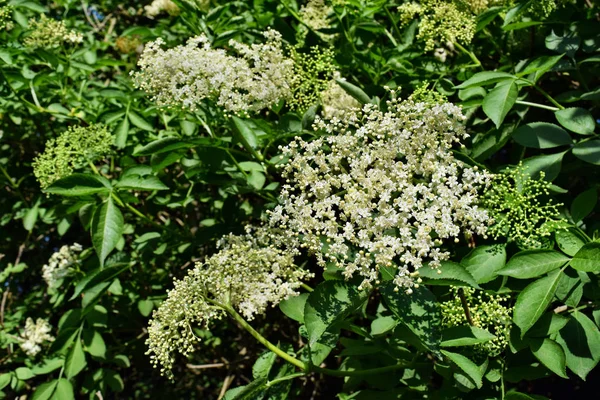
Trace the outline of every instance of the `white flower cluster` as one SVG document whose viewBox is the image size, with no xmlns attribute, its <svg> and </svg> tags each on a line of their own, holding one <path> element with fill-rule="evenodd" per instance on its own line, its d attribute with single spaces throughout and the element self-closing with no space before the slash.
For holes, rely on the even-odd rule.
<svg viewBox="0 0 600 400">
<path fill-rule="evenodd" d="M 333 8 L 325 3 L 325 0 L 308 0 L 308 2 L 300 8 L 299 13 L 304 23 L 314 30 L 326 29 L 330 27 L 329 20 L 328 22 L 329 17 L 333 12 Z"/>
<path fill-rule="evenodd" d="M 357 274 L 363 277 L 362 288 L 378 282 L 380 268 L 398 266 L 394 282 L 410 292 L 415 283 L 414 274 L 427 260 L 434 269 L 450 256 L 440 248 L 443 239 L 458 238 L 461 231 L 485 235 L 488 213 L 477 206 L 479 199 L 478 191 L 489 185 L 489 174 L 467 166 L 453 157 L 452 146 L 468 136 L 461 123 L 464 119 L 459 107 L 448 103 L 440 104 L 418 103 L 408 100 L 400 102 L 391 91 L 392 99 L 387 104 L 388 112 L 379 111 L 374 105 L 365 105 L 360 113 L 351 113 L 344 119 L 335 118 L 327 122 L 318 119 L 314 129 L 321 129 L 327 134 L 309 142 L 297 138 L 282 150 L 282 158 L 289 158 L 289 162 L 282 166 L 286 182 L 281 191 L 281 204 L 270 212 L 270 225 L 287 232 L 317 257 L 318 263 L 324 268 L 329 261 L 343 269 L 344 277 L 349 278 Z"/>
<path fill-rule="evenodd" d="M 221 239 L 219 244 L 220 251 L 195 267 L 183 280 L 175 282 L 175 288 L 169 292 L 166 300 L 154 313 L 149 328 L 148 351 L 154 364 L 162 366 L 161 373 L 169 373 L 174 360 L 173 353 L 174 348 L 185 356 L 193 351 L 193 346 L 198 340 L 191 329 L 198 325 L 207 326 L 212 320 L 219 319 L 225 314 L 221 304 L 236 309 L 248 320 L 252 320 L 256 314 L 263 314 L 269 304 L 274 306 L 286 298 L 296 295 L 303 279 L 310 277 L 310 274 L 294 265 L 295 250 L 285 251 L 280 245 L 281 232 L 274 233 L 263 228 L 256 229 L 248 228 L 246 235 L 240 236 L 228 235 Z"/>
<path fill-rule="evenodd" d="M 66 245 L 62 246 L 59 251 L 52 254 L 47 264 L 44 265 L 42 269 L 42 275 L 49 288 L 53 289 L 59 286 L 63 279 L 71 273 L 70 267 L 79 261 L 76 253 L 82 251 L 82 246 L 76 243 L 70 246 Z"/>
<path fill-rule="evenodd" d="M 321 94 L 321 101 L 323 108 L 323 115 L 326 119 L 339 118 L 344 118 L 347 112 L 357 111 L 361 109 L 361 104 L 344 90 L 335 80 L 340 78 L 340 73 L 336 71 L 334 74 L 334 78 L 328 84 L 326 89 Z"/>
<path fill-rule="evenodd" d="M 154 18 L 160 14 L 164 11 L 170 15 L 178 15 L 180 11 L 179 7 L 175 3 L 170 0 L 153 0 L 152 3 L 144 7 L 145 15 L 150 18 Z"/>
<path fill-rule="evenodd" d="M 52 327 L 47 321 L 40 318 L 39 317 L 34 325 L 32 318 L 27 318 L 25 326 L 20 335 L 21 337 L 20 347 L 26 354 L 33 357 L 41 351 L 41 345 L 46 341 L 54 341 L 54 337 L 50 335 Z"/>
<path fill-rule="evenodd" d="M 281 35 L 272 29 L 264 32 L 266 43 L 248 45 L 232 40 L 228 44 L 237 55 L 228 54 L 224 49 L 213 49 L 207 37 L 203 35 L 189 39 L 186 44 L 167 50 L 160 49 L 163 42 L 161 38 L 147 45 L 139 61 L 140 71 L 133 74 L 137 86 L 152 95 L 159 105 L 168 106 L 178 105 L 194 109 L 205 99 L 211 99 L 229 112 L 238 114 L 261 110 L 291 96 L 290 83 L 293 73 L 293 61 L 286 57 L 283 52 Z"/>
<path fill-rule="evenodd" d="M 44 14 L 41 14 L 39 20 L 30 19 L 29 23 L 30 33 L 24 40 L 25 46 L 32 48 L 53 48 L 66 45 L 67 44 L 78 44 L 83 42 L 83 35 L 76 31 L 68 29 L 63 21 L 58 21 L 48 17 Z"/>
</svg>

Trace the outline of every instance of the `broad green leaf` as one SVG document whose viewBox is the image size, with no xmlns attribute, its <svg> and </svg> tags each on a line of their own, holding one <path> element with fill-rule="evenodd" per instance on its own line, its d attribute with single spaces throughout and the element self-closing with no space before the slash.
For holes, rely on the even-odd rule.
<svg viewBox="0 0 600 400">
<path fill-rule="evenodd" d="M 582 220 L 592 212 L 596 205 L 598 200 L 598 193 L 596 188 L 591 188 L 579 194 L 573 201 L 570 208 L 572 219 L 576 223 Z"/>
<path fill-rule="evenodd" d="M 70 350 L 68 354 L 66 359 L 64 372 L 66 377 L 70 379 L 78 374 L 85 368 L 86 364 L 85 356 L 81 342 L 81 338 L 77 338 L 74 344 Z"/>
<path fill-rule="evenodd" d="M 564 36 L 558 36 L 552 31 L 550 35 L 545 38 L 545 44 L 548 49 L 555 51 L 559 53 L 565 53 L 572 58 L 579 47 L 581 39 L 574 32 L 570 32 Z"/>
<path fill-rule="evenodd" d="M 142 177 L 138 175 L 126 175 L 121 178 L 115 187 L 123 189 L 142 190 L 165 190 L 170 189 L 165 184 L 161 182 L 159 178 L 155 176 L 148 176 Z"/>
<path fill-rule="evenodd" d="M 58 380 L 52 380 L 52 381 L 39 385 L 36 390 L 32 395 L 31 400 L 49 400 L 52 396 L 55 391 L 56 387 L 58 383 Z"/>
<path fill-rule="evenodd" d="M 563 129 L 556 125 L 544 122 L 535 122 L 519 127 L 513 134 L 513 139 L 518 143 L 525 147 L 542 149 L 552 148 L 572 144 L 572 140 L 569 134 Z"/>
<path fill-rule="evenodd" d="M 31 367 L 32 372 L 36 375 L 44 375 L 54 371 L 60 368 L 64 365 L 64 359 L 60 358 L 53 358 L 49 359 L 43 360 L 41 364 Z"/>
<path fill-rule="evenodd" d="M 566 305 L 573 307 L 577 307 L 583 295 L 583 282 L 577 271 L 570 268 L 564 271 L 558 283 L 555 295 L 556 299 L 557 299 Z"/>
<path fill-rule="evenodd" d="M 530 344 L 530 348 L 535 357 L 545 366 L 560 377 L 568 379 L 566 372 L 566 359 L 565 354 L 561 346 L 553 340 L 545 338 L 546 339 L 539 339 L 531 340 Z"/>
<path fill-rule="evenodd" d="M 148 317 L 151 313 L 154 307 L 154 302 L 151 300 L 147 299 L 143 299 L 138 301 L 137 305 L 141 315 L 145 317 Z"/>
<path fill-rule="evenodd" d="M 543 315 L 534 325 L 528 332 L 526 336 L 531 337 L 548 337 L 558 332 L 565 326 L 569 319 L 562 315 L 554 313 L 552 310 Z"/>
<path fill-rule="evenodd" d="M 562 347 L 565 352 L 567 367 L 582 379 L 585 379 L 589 372 L 594 369 L 600 359 L 600 333 L 597 326 L 585 315 L 580 312 L 573 312 L 570 320 L 560 332 L 556 340 Z"/>
<path fill-rule="evenodd" d="M 481 388 L 483 375 L 478 365 L 466 357 L 460 354 L 446 351 L 447 350 L 441 350 L 442 353 L 462 370 L 475 384 L 477 388 Z"/>
<path fill-rule="evenodd" d="M 538 77 L 552 68 L 564 55 L 560 54 L 561 55 L 549 56 L 543 56 L 535 59 L 530 62 L 521 72 L 516 75 L 522 76 L 537 72 Z"/>
<path fill-rule="evenodd" d="M 461 261 L 461 263 L 473 277 L 478 284 L 483 284 L 489 282 L 497 277 L 497 271 L 505 265 L 506 261 L 506 252 L 505 245 L 501 244 L 494 245 L 489 245 L 479 246 L 474 249 L 466 256 Z"/>
<path fill-rule="evenodd" d="M 503 72 L 489 71 L 485 71 L 474 74 L 471 78 L 459 85 L 454 88 L 457 89 L 464 89 L 475 86 L 482 86 L 496 83 L 509 80 L 514 80 L 518 78 L 511 74 Z"/>
<path fill-rule="evenodd" d="M 583 135 L 588 135 L 593 134 L 596 126 L 594 118 L 588 110 L 581 108 L 574 107 L 572 108 L 568 108 L 556 111 L 555 116 L 558 121 L 562 126 L 571 131 Z"/>
<path fill-rule="evenodd" d="M 147 121 L 142 117 L 133 111 L 130 110 L 127 115 L 132 124 L 137 127 L 144 130 L 152 132 L 155 130 L 153 126 Z"/>
<path fill-rule="evenodd" d="M 113 391 L 118 392 L 123 391 L 125 386 L 123 380 L 119 374 L 115 371 L 111 369 L 104 369 L 104 380 Z"/>
<path fill-rule="evenodd" d="M 234 130 L 237 134 L 237 138 L 248 151 L 254 152 L 258 145 L 258 139 L 256 134 L 250 125 L 246 121 L 235 116 L 232 117 L 234 125 Z"/>
<path fill-rule="evenodd" d="M 589 272 L 600 272 L 600 242 L 592 242 L 583 246 L 575 255 L 571 261 L 570 266 L 575 269 L 580 271 Z"/>
<path fill-rule="evenodd" d="M 176 150 L 190 148 L 194 147 L 195 145 L 189 142 L 187 142 L 177 137 L 169 137 L 165 138 L 159 139 L 148 144 L 137 150 L 132 154 L 135 156 L 144 156 L 164 153 L 169 152 Z"/>
<path fill-rule="evenodd" d="M 23 226 L 27 231 L 31 232 L 33 229 L 38 218 L 39 212 L 40 200 L 38 197 L 38 199 L 31 208 L 28 209 L 23 218 Z"/>
<path fill-rule="evenodd" d="M 371 99 L 363 90 L 356 86 L 343 79 L 338 78 L 336 81 L 341 88 L 345 91 L 351 96 L 362 104 L 367 104 L 371 102 Z"/>
<path fill-rule="evenodd" d="M 106 268 L 97 268 L 87 273 L 78 283 L 70 300 L 77 298 L 81 293 L 90 288 L 95 286 L 99 283 L 104 282 L 111 281 L 121 273 L 128 269 L 131 265 L 128 263 L 124 263 L 120 264 L 116 264 Z"/>
<path fill-rule="evenodd" d="M 419 269 L 419 276 L 425 278 L 429 279 L 428 284 L 436 285 L 439 280 L 441 285 L 446 285 L 450 282 L 456 283 L 460 285 L 465 284 L 472 287 L 478 288 L 479 286 L 473 277 L 466 269 L 463 265 L 453 262 L 443 261 L 439 269 L 440 273 L 436 270 L 426 265 Z"/>
<path fill-rule="evenodd" d="M 527 332 L 539 319 L 549 305 L 553 297 L 561 275 L 561 270 L 555 270 L 545 277 L 537 280 L 526 287 L 518 296 L 514 309 L 513 319 L 515 323 L 521 330 L 521 335 L 524 336 Z"/>
<path fill-rule="evenodd" d="M 568 230 L 559 230 L 555 232 L 555 239 L 560 250 L 571 257 L 575 255 L 586 243 L 586 239 L 574 230 L 570 229 Z"/>
<path fill-rule="evenodd" d="M 371 335 L 378 335 L 386 333 L 392 330 L 397 326 L 398 322 L 394 317 L 390 316 L 382 316 L 377 318 L 371 322 Z"/>
<path fill-rule="evenodd" d="M 565 152 L 553 154 L 536 156 L 529 158 L 523 160 L 524 172 L 529 175 L 533 179 L 538 179 L 542 171 L 544 172 L 545 180 L 550 182 L 554 180 L 558 175 L 560 173 L 562 162 Z"/>
<path fill-rule="evenodd" d="M 337 323 L 342 321 L 364 303 L 369 295 L 369 290 L 360 290 L 355 286 L 343 281 L 332 280 L 323 282 L 316 287 L 309 295 L 305 305 L 304 314 L 304 320 L 308 334 L 309 342 L 310 345 L 316 343 L 327 330 Z"/>
<path fill-rule="evenodd" d="M 120 149 L 124 148 L 126 144 L 129 130 L 129 119 L 126 117 L 121 120 L 114 133 L 115 137 L 115 145 Z"/>
<path fill-rule="evenodd" d="M 98 331 L 86 329 L 82 335 L 85 349 L 90 355 L 104 359 L 106 356 L 106 345 L 101 335 Z"/>
<path fill-rule="evenodd" d="M 251 382 L 247 385 L 228 390 L 222 400 L 263 400 L 265 393 L 265 385 L 267 382 L 267 378 L 260 378 Z"/>
<path fill-rule="evenodd" d="M 512 82 L 503 84 L 492 89 L 485 97 L 482 104 L 484 113 L 492 120 L 497 128 L 499 128 L 508 113 L 515 103 L 518 95 L 518 88 L 515 82 L 513 80 Z"/>
<path fill-rule="evenodd" d="M 104 266 L 104 261 L 108 255 L 116 246 L 123 232 L 124 226 L 124 221 L 122 213 L 113 202 L 110 196 L 103 205 L 95 212 L 91 227 L 92 237 L 92 242 L 98 256 L 101 266 Z"/>
<path fill-rule="evenodd" d="M 76 173 L 61 179 L 55 182 L 44 190 L 48 193 L 71 197 L 85 196 L 100 193 L 106 194 L 110 192 L 111 184 L 104 178 L 96 175 Z"/>
<path fill-rule="evenodd" d="M 438 351 L 441 339 L 440 324 L 441 326 L 441 313 L 439 305 L 436 298 L 427 288 L 423 286 L 413 289 L 413 293 L 409 294 L 402 290 L 398 290 L 396 285 L 391 281 L 381 287 L 380 292 L 389 309 L 399 321 L 403 323 L 413 334 L 417 336 L 425 347 L 434 352 Z"/>
<path fill-rule="evenodd" d="M 35 376 L 31 369 L 30 369 L 26 367 L 20 367 L 15 370 L 15 374 L 18 379 L 23 380 L 27 380 Z"/>
<path fill-rule="evenodd" d="M 256 190 L 258 190 L 262 189 L 266 181 L 266 177 L 264 173 L 259 171 L 253 170 L 247 175 L 247 184 Z"/>
<path fill-rule="evenodd" d="M 59 379 L 57 384 L 56 389 L 52 397 L 52 400 L 70 400 L 74 399 L 74 392 L 73 387 L 69 380 L 64 378 Z"/>
<path fill-rule="evenodd" d="M 545 274 L 562 266 L 569 261 L 569 257 L 567 257 L 563 254 L 553 250 L 538 249 L 534 250 L 526 250 L 518 253 L 511 258 L 504 268 L 498 271 L 498 274 L 513 277 L 519 279 L 528 279 L 537 277 Z"/>
<path fill-rule="evenodd" d="M 304 323 L 304 311 L 305 307 L 309 294 L 307 293 L 303 293 L 297 296 L 294 296 L 280 302 L 279 307 L 284 314 L 288 317 L 292 319 L 301 323 Z"/>
<path fill-rule="evenodd" d="M 600 165 L 600 140 L 591 140 L 575 145 L 572 151 L 575 156 L 580 159 L 586 162 L 596 165 Z"/>
<path fill-rule="evenodd" d="M 269 373 L 271 369 L 277 358 L 276 354 L 270 351 L 265 351 L 267 352 L 262 353 L 255 362 L 252 368 L 252 375 L 254 379 L 264 378 L 268 378 Z"/>
<path fill-rule="evenodd" d="M 457 326 L 444 329 L 442 332 L 442 336 L 441 347 L 448 347 L 469 346 L 489 341 L 497 337 L 483 329 L 473 326 Z"/>
<path fill-rule="evenodd" d="M 13 377 L 13 374 L 11 373 L 3 372 L 0 376 L 0 390 L 1 390 L 8 385 L 11 381 Z"/>
</svg>

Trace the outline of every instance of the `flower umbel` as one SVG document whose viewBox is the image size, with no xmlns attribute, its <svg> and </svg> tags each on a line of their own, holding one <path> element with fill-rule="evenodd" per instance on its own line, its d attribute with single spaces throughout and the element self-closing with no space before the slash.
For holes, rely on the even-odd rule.
<svg viewBox="0 0 600 400">
<path fill-rule="evenodd" d="M 42 13 L 39 20 L 32 19 L 29 21 L 31 32 L 24 40 L 24 45 L 31 48 L 53 48 L 68 44 L 77 44 L 83 42 L 83 35 L 73 30 L 68 30 L 63 21 L 58 21 L 47 17 Z"/>
<path fill-rule="evenodd" d="M 337 83 L 335 79 L 341 79 L 339 72 L 334 72 L 334 78 L 329 81 L 324 91 L 321 92 L 321 101 L 323 108 L 323 115 L 325 119 L 342 118 L 349 112 L 357 111 L 361 109 L 361 104 L 354 98 L 350 95 Z"/>
<path fill-rule="evenodd" d="M 35 325 L 32 318 L 27 318 L 25 327 L 21 333 L 20 344 L 21 349 L 28 355 L 33 357 L 39 353 L 42 349 L 40 345 L 47 341 L 54 341 L 54 337 L 50 335 L 52 327 L 45 319 L 38 318 Z"/>
<path fill-rule="evenodd" d="M 52 254 L 47 264 L 43 266 L 42 270 L 43 274 L 42 275 L 49 288 L 53 289 L 58 287 L 62 281 L 62 279 L 68 276 L 72 272 L 69 268 L 78 262 L 77 253 L 82 251 L 81 245 L 75 243 L 70 246 L 66 245 L 62 246 L 59 251 Z"/>
<path fill-rule="evenodd" d="M 349 278 L 357 274 L 363 278 L 362 288 L 378 281 L 380 268 L 398 266 L 394 283 L 407 289 L 414 285 L 413 274 L 428 259 L 434 269 L 450 256 L 439 247 L 443 239 L 457 238 L 461 232 L 486 234 L 487 211 L 478 207 L 478 191 L 486 186 L 489 179 L 487 173 L 467 166 L 454 158 L 450 148 L 468 135 L 461 123 L 464 118 L 459 108 L 449 103 L 435 105 L 392 99 L 387 103 L 388 112 L 379 111 L 374 105 L 365 105 L 360 112 L 326 122 L 317 119 L 314 129 L 321 129 L 326 134 L 308 142 L 299 137 L 282 150 L 282 158 L 290 158 L 283 168 L 283 176 L 286 180 L 281 192 L 281 204 L 270 213 L 270 226 L 289 231 L 289 240 L 299 241 L 314 255 L 321 266 L 333 263 L 343 270 L 344 277 Z"/>
<path fill-rule="evenodd" d="M 165 12 L 172 16 L 176 16 L 180 13 L 180 9 L 175 3 L 170 0 L 153 0 L 152 3 L 144 7 L 145 15 L 150 18 L 154 18 L 163 12 Z"/>
</svg>

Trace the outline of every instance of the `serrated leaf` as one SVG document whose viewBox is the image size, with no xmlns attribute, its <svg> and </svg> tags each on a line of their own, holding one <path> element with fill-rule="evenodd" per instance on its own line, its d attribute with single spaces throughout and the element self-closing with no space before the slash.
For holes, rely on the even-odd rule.
<svg viewBox="0 0 600 400">
<path fill-rule="evenodd" d="M 103 205 L 95 212 L 91 227 L 92 237 L 92 242 L 98 256 L 101 266 L 104 266 L 104 261 L 108 255 L 116 246 L 123 232 L 124 226 L 124 220 L 121 212 L 109 197 Z"/>
<path fill-rule="evenodd" d="M 64 372 L 66 376 L 69 380 L 78 374 L 85 368 L 86 364 L 85 356 L 81 342 L 81 339 L 78 337 L 69 352 L 66 359 Z"/>
<path fill-rule="evenodd" d="M 303 293 L 297 296 L 294 296 L 280 302 L 279 305 L 280 310 L 288 317 L 292 319 L 301 323 L 304 323 L 304 311 L 305 307 L 309 294 L 307 293 Z"/>
<path fill-rule="evenodd" d="M 562 347 L 565 352 L 566 358 L 566 364 L 568 368 L 584 380 L 591 370 L 597 365 L 600 360 L 600 333 L 597 326 L 585 315 L 575 310 L 572 315 L 570 320 L 560 332 L 556 340 Z"/>
<path fill-rule="evenodd" d="M 498 86 L 489 92 L 485 97 L 482 104 L 483 111 L 494 123 L 497 129 L 499 128 L 508 113 L 514 105 L 518 95 L 518 87 L 514 81 L 509 83 Z"/>
<path fill-rule="evenodd" d="M 127 116 L 132 124 L 137 127 L 144 130 L 152 132 L 155 130 L 153 126 L 147 121 L 142 117 L 133 111 L 130 110 L 127 115 Z"/>
<path fill-rule="evenodd" d="M 555 239 L 560 250 L 571 257 L 575 255 L 586 243 L 586 239 L 579 234 L 573 230 L 559 230 L 555 232 Z"/>
<path fill-rule="evenodd" d="M 531 340 L 530 344 L 530 348 L 535 357 L 545 366 L 560 377 L 568 379 L 566 372 L 566 359 L 565 354 L 561 346 L 553 340 L 545 338 L 547 339 L 539 339 Z"/>
<path fill-rule="evenodd" d="M 147 176 L 143 177 L 138 175 L 130 175 L 123 176 L 116 185 L 115 187 L 123 189 L 142 190 L 165 190 L 169 189 L 158 177 L 154 176 Z"/>
<path fill-rule="evenodd" d="M 555 270 L 545 277 L 537 280 L 526 287 L 518 296 L 514 309 L 513 319 L 515 323 L 521 330 L 521 335 L 524 336 L 527 331 L 535 324 L 550 304 L 555 292 L 560 278 L 562 274 L 560 270 Z"/>
<path fill-rule="evenodd" d="M 103 282 L 111 281 L 121 273 L 131 267 L 127 262 L 122 264 L 118 264 L 105 268 L 98 268 L 91 271 L 86 274 L 83 279 L 80 280 L 76 286 L 73 294 L 70 299 L 71 300 L 75 299 L 83 292 Z"/>
<path fill-rule="evenodd" d="M 575 156 L 580 159 L 586 162 L 596 165 L 600 165 L 600 140 L 592 140 L 580 143 L 579 143 L 574 147 L 572 151 Z"/>
<path fill-rule="evenodd" d="M 580 271 L 589 272 L 600 272 L 600 242 L 592 242 L 583 246 L 575 255 L 571 261 L 570 266 L 575 269 Z"/>
<path fill-rule="evenodd" d="M 489 341 L 497 337 L 484 329 L 473 326 L 457 326 L 444 329 L 442 332 L 442 336 L 441 347 L 471 346 L 477 344 Z"/>
<path fill-rule="evenodd" d="M 564 55 L 560 54 L 561 55 L 549 56 L 544 56 L 534 59 L 524 68 L 525 69 L 516 75 L 521 76 L 530 74 L 538 71 L 538 77 L 552 68 Z"/>
<path fill-rule="evenodd" d="M 442 353 L 462 370 L 475 384 L 477 388 L 482 388 L 482 380 L 483 376 L 479 366 L 472 361 L 466 357 L 460 354 L 451 352 L 445 350 L 441 350 Z"/>
<path fill-rule="evenodd" d="M 544 179 L 549 182 L 553 181 L 557 177 L 560 172 L 562 164 L 562 160 L 566 152 L 562 152 L 560 153 L 536 156 L 522 160 L 524 172 L 533 179 L 539 179 L 540 173 L 543 171 L 545 175 Z"/>
<path fill-rule="evenodd" d="M 436 281 L 441 281 L 442 285 L 447 285 L 449 281 L 458 284 L 462 283 L 475 288 L 480 288 L 473 277 L 467 270 L 465 267 L 458 263 L 447 261 L 443 261 L 439 269 L 440 273 L 435 269 L 433 269 L 426 265 L 419 269 L 419 276 L 432 280 L 427 283 L 435 286 Z"/>
<path fill-rule="evenodd" d="M 96 175 L 76 173 L 67 177 L 60 179 L 45 189 L 45 192 L 70 197 L 78 197 L 101 193 L 105 194 L 110 192 L 111 184 L 104 178 Z"/>
<path fill-rule="evenodd" d="M 483 284 L 489 282 L 497 277 L 497 271 L 504 267 L 506 260 L 506 252 L 505 245 L 501 244 L 494 245 L 489 245 L 479 246 L 474 249 L 466 256 L 461 261 L 461 263 L 472 276 L 478 284 Z"/>
<path fill-rule="evenodd" d="M 562 254 L 553 250 L 538 249 L 534 250 L 526 250 L 518 253 L 511 258 L 504 268 L 498 271 L 498 274 L 513 277 L 519 279 L 529 279 L 541 276 L 562 266 L 568 262 L 569 258 Z"/>
<path fill-rule="evenodd" d="M 572 108 L 566 108 L 555 112 L 555 116 L 557 120 L 562 126 L 571 131 L 583 135 L 590 135 L 594 133 L 596 127 L 596 123 L 593 117 L 589 111 L 582 108 L 574 107 Z"/>
<path fill-rule="evenodd" d="M 476 86 L 482 86 L 496 83 L 509 80 L 514 80 L 518 78 L 511 74 L 503 72 L 489 71 L 485 71 L 474 74 L 471 78 L 459 85 L 453 88 L 458 89 L 464 89 Z"/>
<path fill-rule="evenodd" d="M 565 130 L 554 124 L 543 122 L 534 122 L 522 126 L 517 129 L 512 136 L 515 141 L 525 147 L 540 149 L 552 148 L 572 144 L 572 140 L 570 136 Z"/>
<path fill-rule="evenodd" d="M 369 290 L 358 290 L 358 288 L 346 282 L 335 280 L 329 280 L 321 283 L 310 293 L 305 305 L 304 314 L 304 320 L 308 335 L 310 345 L 316 343 L 327 330 L 343 320 L 365 302 L 369 294 Z"/>
</svg>

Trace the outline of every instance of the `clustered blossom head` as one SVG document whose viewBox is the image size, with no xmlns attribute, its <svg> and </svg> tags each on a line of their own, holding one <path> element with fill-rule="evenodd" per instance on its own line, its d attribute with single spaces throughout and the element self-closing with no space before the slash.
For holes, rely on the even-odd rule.
<svg viewBox="0 0 600 400">
<path fill-rule="evenodd" d="M 451 287 L 450 292 L 454 296 L 452 300 L 441 303 L 442 323 L 445 327 L 465 326 L 469 324 L 462 304 L 458 294 L 458 290 L 463 290 L 463 294 L 469 308 L 469 312 L 474 325 L 487 331 L 496 336 L 495 338 L 489 341 L 475 345 L 474 350 L 484 356 L 488 356 L 493 357 L 499 355 L 504 350 L 508 343 L 509 339 L 509 334 L 512 324 L 512 317 L 513 307 L 507 306 L 510 296 L 505 296 L 490 294 L 470 288 L 463 288 Z"/>
<path fill-rule="evenodd" d="M 180 11 L 179 7 L 171 0 L 153 0 L 151 4 L 145 6 L 144 8 L 146 17 L 153 18 L 164 12 L 165 12 L 172 16 L 176 16 L 179 15 Z"/>
<path fill-rule="evenodd" d="M 0 0 L 0 30 L 10 31 L 14 27 L 12 14 L 13 12 L 13 7 L 10 5 L 5 5 L 6 1 Z"/>
<path fill-rule="evenodd" d="M 501 237 L 506 237 L 516 242 L 521 247 L 527 249 L 545 247 L 544 241 L 555 231 L 565 226 L 566 222 L 560 215 L 559 207 L 563 204 L 557 204 L 548 199 L 550 183 L 544 180 L 544 172 L 540 173 L 539 179 L 533 179 L 527 174 L 523 165 L 519 163 L 517 167 L 508 169 L 502 173 L 494 175 L 491 187 L 482 199 L 482 204 L 488 209 L 493 222 L 489 229 L 490 234 L 496 238 Z"/>
<path fill-rule="evenodd" d="M 335 79 L 341 79 L 339 72 L 335 71 L 333 78 L 327 83 L 327 87 L 321 93 L 321 101 L 323 108 L 323 117 L 326 119 L 338 118 L 339 119 L 344 118 L 348 112 L 355 112 L 361 109 L 361 103 L 349 94 L 337 83 Z"/>
<path fill-rule="evenodd" d="M 58 287 L 64 278 L 70 275 L 71 271 L 70 267 L 79 262 L 77 253 L 82 251 L 82 246 L 76 243 L 70 246 L 66 245 L 62 246 L 59 251 L 52 254 L 47 264 L 44 265 L 42 269 L 42 275 L 49 288 L 54 289 Z"/>
<path fill-rule="evenodd" d="M 327 88 L 336 70 L 333 57 L 333 49 L 323 49 L 316 46 L 311 48 L 308 53 L 301 53 L 294 48 L 290 48 L 291 56 L 294 66 L 294 73 L 291 79 L 290 84 L 293 95 L 288 101 L 290 108 L 301 111 L 305 110 L 310 106 L 318 102 L 320 94 Z"/>
<path fill-rule="evenodd" d="M 475 33 L 476 23 L 475 16 L 460 1 L 436 0 L 421 0 L 420 4 L 414 3 L 405 3 L 398 7 L 399 16 L 402 24 L 407 24 L 411 22 L 418 16 L 420 16 L 418 39 L 425 41 L 425 50 L 429 51 L 433 50 L 440 44 L 460 42 L 465 43 L 470 43 Z"/>
<path fill-rule="evenodd" d="M 206 36 L 202 35 L 189 39 L 186 44 L 167 50 L 160 48 L 164 42 L 161 38 L 147 45 L 138 63 L 141 70 L 133 74 L 134 80 L 138 87 L 152 95 L 154 100 L 161 106 L 181 106 L 194 109 L 206 99 L 212 100 L 229 112 L 236 114 L 259 111 L 291 96 L 290 84 L 294 72 L 293 61 L 286 57 L 283 52 L 281 35 L 272 29 L 264 32 L 266 43 L 248 45 L 232 40 L 228 44 L 236 54 L 230 54 L 223 49 L 214 49 Z"/>
<path fill-rule="evenodd" d="M 303 279 L 310 277 L 309 273 L 297 267 L 293 262 L 298 251 L 291 249 L 284 249 L 280 245 L 281 232 L 276 232 L 262 228 L 254 229 L 249 227 L 246 234 L 241 236 L 228 235 L 221 239 L 218 244 L 220 251 L 202 263 L 198 263 L 183 280 L 175 282 L 175 288 L 168 293 L 167 300 L 154 312 L 149 329 L 149 337 L 147 342 L 153 363 L 162 366 L 161 372 L 168 374 L 174 359 L 172 352 L 175 348 L 184 355 L 189 354 L 198 340 L 193 331 L 193 327 L 199 325 L 206 326 L 213 320 L 221 318 L 225 313 L 222 306 L 231 307 L 241 313 L 246 319 L 251 320 L 257 315 L 263 314 L 269 304 L 274 306 L 286 298 L 296 295 Z"/>
<path fill-rule="evenodd" d="M 330 27 L 329 22 L 329 17 L 333 12 L 333 8 L 329 5 L 326 4 L 325 0 L 308 0 L 307 3 L 300 8 L 299 14 L 302 19 L 311 29 L 316 30 L 326 29 Z"/>
<path fill-rule="evenodd" d="M 29 22 L 31 31 L 28 36 L 24 39 L 24 45 L 31 48 L 53 48 L 68 44 L 77 44 L 83 42 L 83 35 L 73 30 L 68 29 L 63 21 L 58 21 L 41 14 L 40 19 L 36 20 L 32 18 Z"/>
<path fill-rule="evenodd" d="M 458 107 L 452 104 L 429 104 L 397 100 L 392 91 L 392 100 L 387 102 L 388 111 L 384 112 L 368 104 L 358 113 L 352 113 L 345 118 L 328 121 L 316 120 L 315 129 L 320 129 L 325 134 L 310 141 L 298 138 L 282 149 L 282 158 L 290 158 L 283 166 L 284 185 L 281 192 L 280 205 L 270 212 L 270 225 L 289 232 L 289 237 L 302 243 L 324 268 L 329 261 L 342 269 L 346 279 L 358 274 L 364 279 L 360 287 L 366 287 L 379 280 L 379 268 L 398 265 L 395 284 L 408 290 L 414 285 L 414 274 L 427 260 L 434 269 L 450 256 L 440 248 L 443 239 L 458 238 L 461 232 L 486 234 L 487 211 L 478 207 L 479 191 L 488 185 L 488 173 L 467 166 L 453 157 L 452 146 L 467 136 L 462 123 L 464 117 Z"/>
<path fill-rule="evenodd" d="M 108 130 L 104 125 L 96 124 L 85 127 L 70 127 L 57 138 L 47 141 L 45 151 L 36 158 L 33 163 L 34 174 L 39 182 L 42 188 L 46 188 L 54 182 L 72 174 L 74 169 L 80 168 L 97 159 L 109 153 L 113 141 L 112 136 Z"/>
<path fill-rule="evenodd" d="M 52 329 L 51 325 L 45 319 L 38 318 L 35 324 L 31 318 L 27 318 L 25 326 L 20 335 L 20 347 L 26 354 L 32 357 L 38 354 L 42 349 L 40 345 L 47 341 L 51 342 L 54 341 L 54 337 L 50 333 Z"/>
</svg>

